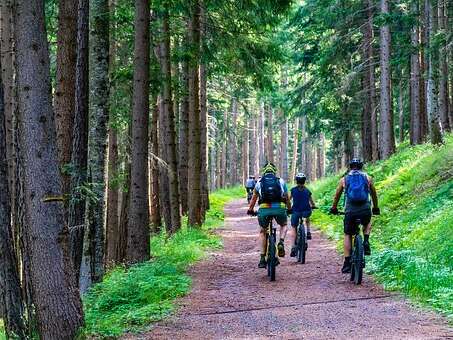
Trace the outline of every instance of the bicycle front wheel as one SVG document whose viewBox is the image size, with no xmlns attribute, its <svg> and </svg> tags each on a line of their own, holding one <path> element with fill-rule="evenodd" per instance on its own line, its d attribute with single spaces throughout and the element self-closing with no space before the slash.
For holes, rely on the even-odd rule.
<svg viewBox="0 0 453 340">
<path fill-rule="evenodd" d="M 303 224 L 300 224 L 298 228 L 298 238 L 297 242 L 298 250 L 298 262 L 305 264 L 306 254 L 307 245 L 305 228 Z"/>
</svg>

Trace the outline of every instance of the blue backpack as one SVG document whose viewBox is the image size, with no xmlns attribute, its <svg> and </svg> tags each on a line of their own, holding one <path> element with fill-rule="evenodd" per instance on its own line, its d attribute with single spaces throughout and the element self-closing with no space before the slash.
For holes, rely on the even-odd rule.
<svg viewBox="0 0 453 340">
<path fill-rule="evenodd" d="M 369 183 L 367 177 L 363 172 L 357 171 L 352 171 L 347 175 L 345 179 L 345 183 L 346 195 L 348 202 L 355 204 L 359 204 L 367 202 L 369 198 Z"/>
</svg>

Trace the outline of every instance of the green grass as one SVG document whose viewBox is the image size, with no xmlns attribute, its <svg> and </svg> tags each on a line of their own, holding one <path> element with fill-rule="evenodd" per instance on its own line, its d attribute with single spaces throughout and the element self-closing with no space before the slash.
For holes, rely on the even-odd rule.
<svg viewBox="0 0 453 340">
<path fill-rule="evenodd" d="M 394 156 L 389 159 L 367 167 L 366 171 L 374 178 L 378 192 L 381 210 L 381 216 L 374 218 L 371 240 L 374 251 L 366 268 L 388 289 L 402 291 L 414 301 L 446 315 L 449 319 L 453 321 L 453 135 L 448 135 L 444 146 L 435 146 L 428 144 L 412 147 L 403 144 Z M 331 238 L 338 241 L 338 249 L 341 250 L 342 230 L 342 221 L 340 217 L 328 215 L 325 210 L 331 204 L 339 176 L 333 176 L 314 183 L 310 186 L 318 203 L 323 209 L 316 211 L 313 217 L 314 223 Z"/>
<path fill-rule="evenodd" d="M 184 227 L 168 240 L 164 234 L 153 237 L 151 241 L 152 261 L 137 265 L 128 269 L 121 267 L 116 268 L 108 273 L 102 282 L 93 287 L 84 298 L 84 305 L 86 325 L 84 334 L 101 338 L 118 336 L 126 332 L 134 332 L 146 330 L 153 321 L 160 320 L 174 311 L 175 307 L 174 303 L 175 299 L 188 293 L 191 287 L 191 278 L 185 274 L 190 265 L 203 258 L 207 249 L 218 248 L 222 246 L 220 238 L 212 233 L 211 229 L 221 226 L 224 220 L 223 207 L 229 201 L 244 195 L 241 187 L 216 191 L 210 195 L 210 208 L 203 228 L 197 229 Z"/>
<path fill-rule="evenodd" d="M 6 340 L 6 336 L 4 328 L 3 320 L 1 318 L 0 321 L 0 340 Z"/>
</svg>

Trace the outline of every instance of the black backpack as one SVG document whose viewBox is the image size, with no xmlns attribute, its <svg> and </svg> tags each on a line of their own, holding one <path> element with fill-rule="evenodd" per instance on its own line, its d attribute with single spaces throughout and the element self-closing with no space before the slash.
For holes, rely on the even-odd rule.
<svg viewBox="0 0 453 340">
<path fill-rule="evenodd" d="M 260 179 L 261 186 L 260 201 L 261 203 L 265 203 L 282 202 L 282 189 L 280 183 L 280 179 L 272 174 L 267 174 Z"/>
</svg>

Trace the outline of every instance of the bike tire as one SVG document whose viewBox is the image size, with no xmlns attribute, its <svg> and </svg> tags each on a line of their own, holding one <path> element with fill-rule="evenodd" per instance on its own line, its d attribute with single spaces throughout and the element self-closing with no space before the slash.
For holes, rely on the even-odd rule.
<svg viewBox="0 0 453 340">
<path fill-rule="evenodd" d="M 299 225 L 298 230 L 298 257 L 298 262 L 304 264 L 305 264 L 306 254 L 307 242 L 306 237 L 305 228 L 303 225 Z"/>
<path fill-rule="evenodd" d="M 276 244 L 275 235 L 271 235 L 268 243 L 269 247 L 268 254 L 269 254 L 268 259 L 268 276 L 270 277 L 270 281 L 275 281 L 276 273 Z"/>
<path fill-rule="evenodd" d="M 364 254 L 363 241 L 361 235 L 356 235 L 354 242 L 354 255 L 353 259 L 354 275 L 354 282 L 356 285 L 360 285 L 362 281 L 363 276 L 364 258 Z"/>
</svg>

